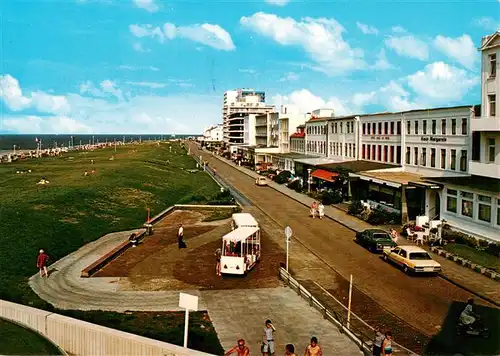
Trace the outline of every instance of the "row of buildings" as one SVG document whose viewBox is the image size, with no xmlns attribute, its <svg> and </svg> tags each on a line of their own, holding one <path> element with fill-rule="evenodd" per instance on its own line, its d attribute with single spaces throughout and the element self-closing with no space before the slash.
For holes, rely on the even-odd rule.
<svg viewBox="0 0 500 356">
<path fill-rule="evenodd" d="M 307 181 L 332 181 L 338 168 L 349 170 L 352 199 L 364 200 L 401 214 L 404 221 L 424 214 L 431 219 L 444 219 L 456 229 L 478 237 L 500 240 L 500 117 L 496 104 L 500 91 L 500 79 L 497 75 L 498 63 L 497 59 L 500 54 L 500 31 L 483 38 L 479 49 L 482 55 L 481 88 L 481 104 L 383 113 L 337 116 L 331 109 L 321 109 L 305 114 L 290 106 L 281 106 L 278 110 L 265 103 L 265 94 L 249 88 L 225 92 L 222 113 L 223 123 L 205 132 L 207 140 L 216 130 L 233 155 L 260 164 L 266 163 L 283 170 L 288 170 Z"/>
</svg>

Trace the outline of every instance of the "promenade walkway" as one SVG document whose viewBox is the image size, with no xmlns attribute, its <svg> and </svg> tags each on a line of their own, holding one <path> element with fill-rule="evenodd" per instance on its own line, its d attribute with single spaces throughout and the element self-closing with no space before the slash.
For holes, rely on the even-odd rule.
<svg viewBox="0 0 500 356">
<path fill-rule="evenodd" d="M 459 265 L 454 262 L 440 256 L 434 255 L 432 256 L 443 265 L 443 276 L 453 283 L 467 290 L 472 291 L 477 294 L 483 296 L 500 306 L 500 290 L 499 283 L 487 277 Z M 344 211 L 333 206 L 325 206 L 325 216 L 335 221 L 356 232 L 369 228 L 373 228 L 373 226 L 348 214 Z M 299 193 L 284 186 L 271 181 L 268 186 L 283 194 L 308 207 L 312 205 L 313 199 L 304 194 Z M 236 165 L 235 163 L 220 156 L 212 154 L 205 150 L 206 153 L 231 166 L 250 177 L 255 178 L 259 176 L 257 173 L 247 168 Z M 404 237 L 400 237 L 404 243 L 412 244 L 412 242 L 408 242 Z"/>
<path fill-rule="evenodd" d="M 325 355 L 360 355 L 358 347 L 345 335 L 341 334 L 314 309 L 309 306 L 304 300 L 289 288 L 283 287 L 269 289 L 215 290 L 199 291 L 194 285 L 192 289 L 177 291 L 168 291 L 148 292 L 120 290 L 120 278 L 99 277 L 81 278 L 80 271 L 88 265 L 121 243 L 127 240 L 131 233 L 141 231 L 134 230 L 109 234 L 84 246 L 78 250 L 51 265 L 49 278 L 41 278 L 37 275 L 31 276 L 29 283 L 33 290 L 42 298 L 58 308 L 65 309 L 92 310 L 102 310 L 122 312 L 129 311 L 177 311 L 182 310 L 178 307 L 179 291 L 199 296 L 199 310 L 207 310 L 217 332 L 222 345 L 226 349 L 233 347 L 238 338 L 244 338 L 254 354 L 259 351 L 263 333 L 264 321 L 269 317 L 277 328 L 276 341 L 279 353 L 283 352 L 285 343 L 294 343 L 300 349 L 305 347 L 312 334 L 320 339 Z"/>
</svg>

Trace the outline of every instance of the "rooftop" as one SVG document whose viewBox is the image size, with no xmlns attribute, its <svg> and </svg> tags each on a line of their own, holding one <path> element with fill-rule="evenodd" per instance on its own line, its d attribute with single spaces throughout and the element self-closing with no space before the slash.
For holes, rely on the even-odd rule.
<svg viewBox="0 0 500 356">
<path fill-rule="evenodd" d="M 466 187 L 478 190 L 481 190 L 494 193 L 499 194 L 500 190 L 500 179 L 489 178 L 489 177 L 476 176 L 472 176 L 458 177 L 442 177 L 428 178 L 424 180 L 435 183 L 442 184 L 447 184 Z"/>
<path fill-rule="evenodd" d="M 397 183 L 403 185 L 408 185 L 409 182 L 416 182 L 423 181 L 423 177 L 421 175 L 414 173 L 398 171 L 362 171 L 358 173 L 358 174 L 363 176 L 394 183 Z"/>
<path fill-rule="evenodd" d="M 294 133 L 289 137 L 294 138 L 305 138 L 305 132 L 296 132 Z"/>
<path fill-rule="evenodd" d="M 327 164 L 318 165 L 318 167 L 326 170 L 343 169 L 353 172 L 358 172 L 375 170 L 391 168 L 396 168 L 400 166 L 382 163 L 368 161 L 362 160 L 357 160 L 355 161 L 345 161 Z"/>
</svg>

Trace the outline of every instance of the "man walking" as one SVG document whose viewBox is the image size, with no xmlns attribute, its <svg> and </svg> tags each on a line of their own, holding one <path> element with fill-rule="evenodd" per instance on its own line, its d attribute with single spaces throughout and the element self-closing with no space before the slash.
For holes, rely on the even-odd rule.
<svg viewBox="0 0 500 356">
<path fill-rule="evenodd" d="M 45 253 L 43 249 L 40 249 L 38 258 L 37 259 L 37 268 L 39 268 L 40 277 L 43 277 L 43 273 L 45 273 L 45 275 L 48 279 L 48 271 L 46 265 L 49 259 L 49 256 Z"/>
<path fill-rule="evenodd" d="M 373 345 L 373 356 L 380 356 L 382 353 L 382 346 L 384 339 L 385 341 L 385 336 L 382 332 L 380 327 L 378 325 L 375 329 L 375 339 Z"/>
<path fill-rule="evenodd" d="M 222 250 L 223 249 L 219 248 L 215 251 L 216 263 L 216 274 L 219 276 L 221 276 L 221 260 Z"/>
<path fill-rule="evenodd" d="M 179 227 L 177 235 L 178 243 L 178 248 L 180 249 L 185 248 L 187 247 L 184 241 L 183 240 L 183 224 L 179 224 Z"/>
</svg>

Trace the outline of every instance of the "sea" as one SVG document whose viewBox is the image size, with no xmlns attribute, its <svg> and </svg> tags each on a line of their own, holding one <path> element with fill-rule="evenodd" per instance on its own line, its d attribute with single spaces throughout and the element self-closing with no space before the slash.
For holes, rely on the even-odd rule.
<svg viewBox="0 0 500 356">
<path fill-rule="evenodd" d="M 118 141 L 126 142 L 137 141 L 149 141 L 166 140 L 176 138 L 183 138 L 197 136 L 199 135 L 175 135 L 171 134 L 143 135 L 103 134 L 87 135 L 64 135 L 43 135 L 21 134 L 5 134 L 0 136 L 0 155 L 19 150 L 36 150 L 37 146 L 37 140 L 41 140 L 42 149 L 60 147 L 75 147 L 79 145 L 94 144 Z"/>
</svg>

